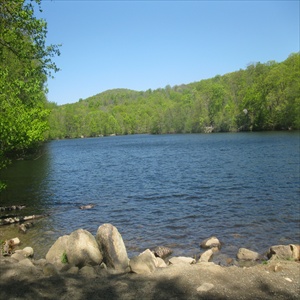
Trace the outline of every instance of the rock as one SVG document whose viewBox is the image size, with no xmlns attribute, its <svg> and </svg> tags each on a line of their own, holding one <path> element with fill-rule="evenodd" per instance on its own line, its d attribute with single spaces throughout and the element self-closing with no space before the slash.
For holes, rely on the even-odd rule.
<svg viewBox="0 0 300 300">
<path fill-rule="evenodd" d="M 43 267 L 47 262 L 47 260 L 45 259 L 38 259 L 40 260 L 35 260 L 33 261 L 34 265 L 35 265 L 39 267 Z"/>
<path fill-rule="evenodd" d="M 210 249 L 201 254 L 199 261 L 200 262 L 208 262 L 212 259 L 213 253 L 214 253 L 212 249 Z"/>
<path fill-rule="evenodd" d="M 214 236 L 209 238 L 208 238 L 201 242 L 200 245 L 201 248 L 206 249 L 217 247 L 219 249 L 221 248 L 221 244 L 219 240 L 215 237 Z"/>
<path fill-rule="evenodd" d="M 300 245 L 298 245 L 290 244 L 291 249 L 292 247 L 293 259 L 296 261 L 300 261 Z"/>
<path fill-rule="evenodd" d="M 152 251 L 156 257 L 165 258 L 172 254 L 173 251 L 169 248 L 164 246 L 158 246 L 152 249 Z"/>
<path fill-rule="evenodd" d="M 266 268 L 270 271 L 275 272 L 279 272 L 283 271 L 283 267 L 279 264 L 274 264 L 276 265 L 271 265 L 268 267 Z"/>
<path fill-rule="evenodd" d="M 12 253 L 11 258 L 18 260 L 16 261 L 21 261 L 25 259 L 26 257 L 21 253 L 17 252 L 13 254 Z"/>
<path fill-rule="evenodd" d="M 129 260 L 127 254 L 126 248 L 121 235 L 117 229 L 111 224 L 103 224 L 98 228 L 96 236 L 96 240 L 99 246 L 99 248 L 103 256 L 103 260 L 108 268 L 114 269 L 118 271 L 125 272 L 129 271 Z"/>
<path fill-rule="evenodd" d="M 132 258 L 129 263 L 131 271 L 138 274 L 144 274 L 153 272 L 156 268 L 157 263 L 155 255 L 148 249 L 142 253 L 137 256 Z"/>
<path fill-rule="evenodd" d="M 238 250 L 237 257 L 240 260 L 249 260 L 253 261 L 258 260 L 260 256 L 259 253 L 253 251 L 245 248 L 241 248 Z"/>
<path fill-rule="evenodd" d="M 66 253 L 67 245 L 69 238 L 68 234 L 58 238 L 54 244 L 51 247 L 46 255 L 46 260 L 51 263 L 54 264 L 60 268 L 64 267 L 63 266 L 62 261 L 63 254 Z"/>
<path fill-rule="evenodd" d="M 68 262 L 72 265 L 78 266 L 80 268 L 87 265 L 96 265 L 101 264 L 103 258 L 101 253 L 98 247 L 98 245 L 93 235 L 87 231 L 82 229 L 79 229 L 71 233 L 67 241 L 66 253 Z"/>
<path fill-rule="evenodd" d="M 24 266 L 28 267 L 32 267 L 35 268 L 35 267 L 31 261 L 30 259 L 26 258 L 22 260 L 19 262 L 19 263 Z"/>
<path fill-rule="evenodd" d="M 167 265 L 163 259 L 159 257 L 156 257 L 156 267 L 158 268 L 162 268 L 167 267 Z"/>
<path fill-rule="evenodd" d="M 18 237 L 14 238 L 10 240 L 12 241 L 14 246 L 16 246 L 20 244 L 21 243 Z"/>
<path fill-rule="evenodd" d="M 66 271 L 67 274 L 71 274 L 75 275 L 78 274 L 79 270 L 79 268 L 74 266 L 70 268 Z"/>
<path fill-rule="evenodd" d="M 80 209 L 84 210 L 88 209 L 92 209 L 95 205 L 93 204 L 89 204 L 87 205 L 83 205 L 79 207 Z"/>
<path fill-rule="evenodd" d="M 196 289 L 198 290 L 196 291 L 201 292 L 206 292 L 214 288 L 214 285 L 211 283 L 204 283 Z"/>
<path fill-rule="evenodd" d="M 27 223 L 23 223 L 19 225 L 19 232 L 26 233 L 28 228 L 30 228 L 34 226 L 34 223 L 33 222 L 29 222 Z"/>
<path fill-rule="evenodd" d="M 58 271 L 54 265 L 50 263 L 45 264 L 42 268 L 43 272 L 45 276 L 54 276 L 58 275 Z"/>
<path fill-rule="evenodd" d="M 86 277 L 90 277 L 91 278 L 96 277 L 97 274 L 96 273 L 93 267 L 89 266 L 85 266 L 79 270 L 78 274 Z"/>
<path fill-rule="evenodd" d="M 180 256 L 182 257 L 172 257 L 169 261 L 169 263 L 174 265 L 175 264 L 183 264 L 181 263 L 188 264 L 195 264 L 196 262 L 196 260 L 190 257 L 184 257 Z"/>
<path fill-rule="evenodd" d="M 34 253 L 34 251 L 32 247 L 26 247 L 22 250 L 26 257 L 33 257 Z"/>
<path fill-rule="evenodd" d="M 20 261 L 20 260 L 24 260 L 22 259 L 29 257 L 33 257 L 34 251 L 33 253 L 33 248 L 30 247 L 26 247 L 22 250 L 16 250 L 14 254 L 13 253 L 12 258 L 14 258 Z"/>
<path fill-rule="evenodd" d="M 267 252 L 267 256 L 269 259 L 273 259 L 292 260 L 299 260 L 300 254 L 299 255 L 300 250 L 299 249 L 299 245 L 295 245 L 292 244 L 288 245 L 277 245 L 270 247 L 269 251 Z"/>
</svg>

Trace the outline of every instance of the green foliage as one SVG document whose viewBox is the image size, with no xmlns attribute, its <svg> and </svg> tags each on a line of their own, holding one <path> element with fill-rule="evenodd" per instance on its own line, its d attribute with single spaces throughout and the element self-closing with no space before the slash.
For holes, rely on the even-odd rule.
<svg viewBox="0 0 300 300">
<path fill-rule="evenodd" d="M 33 0 L 29 1 L 19 0 L 12 1 L 0 0 L 0 169 L 6 166 L 9 162 L 8 157 L 24 155 L 28 149 L 36 147 L 40 142 L 44 140 L 44 133 L 48 126 L 48 116 L 50 111 L 46 107 L 47 102 L 45 97 L 46 91 L 45 84 L 48 76 L 52 76 L 51 71 L 55 72 L 59 70 L 51 60 L 54 55 L 59 55 L 58 47 L 53 45 L 47 46 L 45 44 L 47 30 L 47 26 L 44 20 L 35 18 L 34 13 L 34 8 L 36 4 L 40 9 L 40 0 Z M 0 191 L 4 185 L 0 184 Z"/>
<path fill-rule="evenodd" d="M 66 252 L 64 251 L 61 258 L 61 262 L 64 264 L 67 264 L 68 262 L 68 260 Z"/>
<path fill-rule="evenodd" d="M 246 70 L 241 70 L 222 76 L 218 75 L 213 78 L 185 85 L 171 87 L 167 85 L 164 89 L 150 90 L 143 92 L 121 89 L 110 90 L 73 104 L 58 106 L 53 104 L 51 108 L 50 121 L 50 129 L 47 134 L 49 139 L 62 138 L 74 138 L 82 136 L 94 136 L 116 134 L 150 133 L 154 134 L 173 133 L 192 133 L 205 132 L 207 127 L 212 127 L 215 132 L 258 130 L 300 129 L 300 96 L 299 52 L 291 55 L 284 62 L 278 63 L 272 61 L 265 64 L 258 63 L 249 65 Z"/>
</svg>

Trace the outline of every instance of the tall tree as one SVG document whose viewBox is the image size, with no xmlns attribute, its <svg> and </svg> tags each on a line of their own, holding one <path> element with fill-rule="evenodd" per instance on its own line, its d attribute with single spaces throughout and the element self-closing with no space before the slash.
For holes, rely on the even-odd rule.
<svg viewBox="0 0 300 300">
<path fill-rule="evenodd" d="M 59 47 L 55 45 L 46 46 L 47 23 L 42 19 L 37 19 L 34 14 L 36 9 L 41 10 L 41 0 L 14 0 L 10 1 L 4 0 L 0 0 L 0 168 L 5 166 L 8 161 L 8 157 L 12 155 L 23 155 L 29 149 L 35 147 L 38 143 L 44 139 L 44 132 L 47 128 L 47 116 L 49 112 L 46 108 L 46 91 L 45 83 L 48 76 L 52 76 L 52 72 L 58 71 L 57 65 L 51 60 L 55 55 L 59 55 Z"/>
</svg>

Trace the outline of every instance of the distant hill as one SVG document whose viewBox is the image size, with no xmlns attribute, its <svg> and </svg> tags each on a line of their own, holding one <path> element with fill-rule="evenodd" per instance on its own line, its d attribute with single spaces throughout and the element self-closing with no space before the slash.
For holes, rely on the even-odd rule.
<svg viewBox="0 0 300 300">
<path fill-rule="evenodd" d="M 148 133 L 156 134 L 171 133 L 198 133 L 210 130 L 215 132 L 300 129 L 300 53 L 293 53 L 285 61 L 278 63 L 274 61 L 251 64 L 245 69 L 208 79 L 184 85 L 168 86 L 156 90 L 136 91 L 125 89 L 115 89 L 106 91 L 75 103 L 58 106 L 54 104 L 49 104 L 51 111 L 49 119 L 50 129 L 47 134 L 48 139 L 63 138 L 90 137 L 102 135 Z"/>
</svg>

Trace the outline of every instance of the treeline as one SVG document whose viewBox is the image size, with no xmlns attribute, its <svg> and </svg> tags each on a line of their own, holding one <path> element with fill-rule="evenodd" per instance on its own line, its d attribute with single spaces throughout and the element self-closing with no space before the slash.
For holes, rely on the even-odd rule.
<svg viewBox="0 0 300 300">
<path fill-rule="evenodd" d="M 154 90 L 149 90 L 141 92 L 123 89 L 110 90 L 72 104 L 58 106 L 51 104 L 52 111 L 50 115 L 50 129 L 47 137 L 51 139 L 60 138 L 93 137 L 101 135 L 147 133 L 157 134 L 168 133 L 200 133 L 210 129 L 216 132 L 300 129 L 300 82 L 299 53 L 291 54 L 285 61 L 279 63 L 271 61 L 264 64 L 258 63 L 249 65 L 246 69 L 194 83 Z"/>
</svg>

